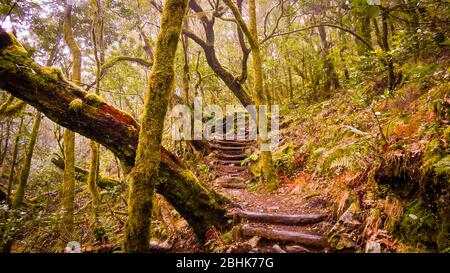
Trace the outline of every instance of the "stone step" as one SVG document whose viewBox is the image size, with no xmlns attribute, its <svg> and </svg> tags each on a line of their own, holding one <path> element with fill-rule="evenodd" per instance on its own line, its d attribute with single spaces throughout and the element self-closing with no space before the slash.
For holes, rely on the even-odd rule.
<svg viewBox="0 0 450 273">
<path fill-rule="evenodd" d="M 253 142 L 249 141 L 245 141 L 231 140 L 215 140 L 213 143 L 217 145 L 226 146 L 247 147 Z"/>
<path fill-rule="evenodd" d="M 241 164 L 242 160 L 218 160 L 217 163 L 219 165 L 228 165 L 241 166 Z"/>
<path fill-rule="evenodd" d="M 230 146 L 218 145 L 214 145 L 214 144 L 210 146 L 213 150 L 214 149 L 225 151 L 242 151 L 246 148 L 244 147 L 238 147 Z"/>
<path fill-rule="evenodd" d="M 311 224 L 320 222 L 326 219 L 327 216 L 322 214 L 276 214 L 263 212 L 247 211 L 242 210 L 238 210 L 234 212 L 234 214 L 244 219 L 251 220 L 249 221 L 268 223 L 288 225 L 296 225 Z"/>
<path fill-rule="evenodd" d="M 246 158 L 247 156 L 243 154 L 235 154 L 223 153 L 219 153 L 218 155 L 219 159 L 225 159 L 225 160 L 229 159 L 233 160 L 240 159 L 242 160 Z"/>
<path fill-rule="evenodd" d="M 239 166 L 221 165 L 216 165 L 219 171 L 229 174 L 230 173 L 239 173 L 246 170 L 247 168 L 247 166 Z"/>
<path fill-rule="evenodd" d="M 324 236 L 294 231 L 290 231 L 277 228 L 267 227 L 254 226 L 247 224 L 240 227 L 239 234 L 244 237 L 250 237 L 257 236 L 269 240 L 283 242 L 292 242 L 296 243 L 300 245 L 308 246 L 316 248 L 324 248 L 326 245 L 326 239 Z"/>
</svg>

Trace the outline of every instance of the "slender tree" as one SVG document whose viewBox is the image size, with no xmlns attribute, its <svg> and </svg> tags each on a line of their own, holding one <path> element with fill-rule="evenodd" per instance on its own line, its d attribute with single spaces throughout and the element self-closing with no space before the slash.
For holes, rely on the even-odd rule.
<svg viewBox="0 0 450 273">
<path fill-rule="evenodd" d="M 126 224 L 124 246 L 125 252 L 149 252 L 149 241 L 153 195 L 155 188 L 158 183 L 158 171 L 161 159 L 160 150 L 164 119 L 173 90 L 174 80 L 174 59 L 181 31 L 182 22 L 185 16 L 188 0 L 167 0 L 164 5 L 161 20 L 160 31 L 157 40 L 153 67 L 149 76 L 142 119 L 135 164 L 127 178 L 130 188 L 128 207 L 129 217 Z"/>
<path fill-rule="evenodd" d="M 88 187 L 92 202 L 92 212 L 93 232 L 98 241 L 103 241 L 104 234 L 104 230 L 99 221 L 99 213 L 100 199 L 97 186 L 99 177 L 100 155 L 100 147 L 98 143 L 92 140 L 90 142 L 90 158 L 88 182 Z M 95 96 L 100 96 L 101 74 L 102 66 L 104 62 L 104 44 L 103 37 L 104 27 L 101 0 L 94 0 L 91 4 L 93 11 L 93 17 L 91 31 L 94 48 L 94 55 L 96 66 L 96 73 Z M 92 98 L 96 99 L 98 98 L 94 97 Z"/>
<path fill-rule="evenodd" d="M 32 127 L 32 129 L 29 141 L 28 146 L 25 153 L 25 159 L 21 170 L 19 176 L 19 181 L 17 189 L 12 204 L 12 208 L 18 208 L 22 206 L 24 198 L 25 191 L 29 175 L 34 149 L 38 135 L 41 122 L 42 116 L 40 112 L 36 110 Z"/>
<path fill-rule="evenodd" d="M 268 109 L 267 105 L 270 101 L 270 97 L 269 93 L 265 91 L 263 80 L 263 61 L 258 36 L 256 6 L 255 0 L 248 0 L 249 23 L 249 27 L 245 22 L 237 6 L 230 0 L 224 0 L 225 4 L 230 8 L 238 23 L 248 40 L 251 48 L 252 60 L 254 76 L 253 83 L 253 93 L 256 98 L 256 106 L 264 106 Z M 260 169 L 264 179 L 268 184 L 272 185 L 277 183 L 277 179 L 271 150 L 265 150 L 260 152 Z M 259 138 L 260 145 L 268 145 L 270 141 Z"/>
<path fill-rule="evenodd" d="M 64 134 L 64 154 L 65 164 L 63 180 L 62 201 L 62 206 L 63 214 L 60 229 L 61 234 L 60 235 L 63 244 L 69 241 L 73 238 L 74 204 L 75 194 L 75 133 L 69 129 L 65 129 Z M 64 39 L 70 50 L 72 57 L 72 63 L 71 80 L 75 83 L 79 83 L 81 78 L 81 51 L 73 35 L 72 26 L 72 5 L 67 4 L 65 8 L 64 22 L 63 27 Z M 75 101 L 73 101 L 70 106 L 75 115 L 78 108 Z"/>
</svg>

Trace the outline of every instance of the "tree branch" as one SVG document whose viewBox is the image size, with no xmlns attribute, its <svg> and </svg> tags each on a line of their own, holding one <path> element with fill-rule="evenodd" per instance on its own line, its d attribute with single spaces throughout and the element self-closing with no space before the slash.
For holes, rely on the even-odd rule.
<svg viewBox="0 0 450 273">
<path fill-rule="evenodd" d="M 309 26 L 304 28 L 286 32 L 282 33 L 278 33 L 271 36 L 272 37 L 267 37 L 260 42 L 260 44 L 262 44 L 268 41 L 269 39 L 286 35 L 288 35 L 308 30 L 315 28 L 322 27 L 327 27 L 336 28 L 348 33 L 352 35 L 359 40 L 371 50 L 373 50 L 373 47 L 366 41 L 361 37 L 354 32 L 348 29 L 341 26 L 327 23 L 320 23 L 320 24 Z"/>
</svg>

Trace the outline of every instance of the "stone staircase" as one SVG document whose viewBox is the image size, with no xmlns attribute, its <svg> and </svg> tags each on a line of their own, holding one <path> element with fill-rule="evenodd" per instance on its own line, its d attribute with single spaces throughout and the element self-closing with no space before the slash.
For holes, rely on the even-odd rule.
<svg viewBox="0 0 450 273">
<path fill-rule="evenodd" d="M 233 221 L 235 225 L 234 232 L 235 238 L 237 243 L 229 249 L 229 252 L 277 252 L 281 253 L 288 252 L 323 252 L 326 245 L 326 238 L 322 235 L 311 232 L 308 226 L 318 223 L 324 220 L 327 216 L 318 214 L 293 214 L 271 213 L 259 211 L 249 211 L 245 210 L 241 208 L 230 212 L 233 217 Z M 251 154 L 252 148 L 257 144 L 256 141 L 231 139 L 232 140 L 213 140 L 209 143 L 212 150 L 216 152 L 217 158 L 214 165 L 217 176 L 216 180 L 216 185 L 224 190 L 241 191 L 245 191 L 251 182 L 251 178 L 247 170 L 249 163 L 242 164 L 243 160 Z M 252 247 L 249 249 L 236 246 L 240 244 L 246 244 Z"/>
</svg>

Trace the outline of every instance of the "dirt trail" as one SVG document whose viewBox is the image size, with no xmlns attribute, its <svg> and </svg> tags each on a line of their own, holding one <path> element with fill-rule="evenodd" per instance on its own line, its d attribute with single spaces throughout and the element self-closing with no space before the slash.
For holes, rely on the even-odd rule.
<svg viewBox="0 0 450 273">
<path fill-rule="evenodd" d="M 251 190 L 251 177 L 248 172 L 248 164 L 241 165 L 242 161 L 251 153 L 251 147 L 257 144 L 253 141 L 225 140 L 214 140 L 209 143 L 216 154 L 216 159 L 214 163 L 216 174 L 215 189 L 231 199 L 240 207 L 232 211 L 236 225 L 235 230 L 236 243 L 229 248 L 227 252 L 322 252 L 327 251 L 326 238 L 326 232 L 329 228 L 329 224 L 323 221 L 328 217 L 325 212 L 320 206 L 312 207 L 307 200 L 298 196 L 289 195 L 286 186 L 281 185 L 279 190 L 274 193 L 258 193 Z"/>
</svg>

